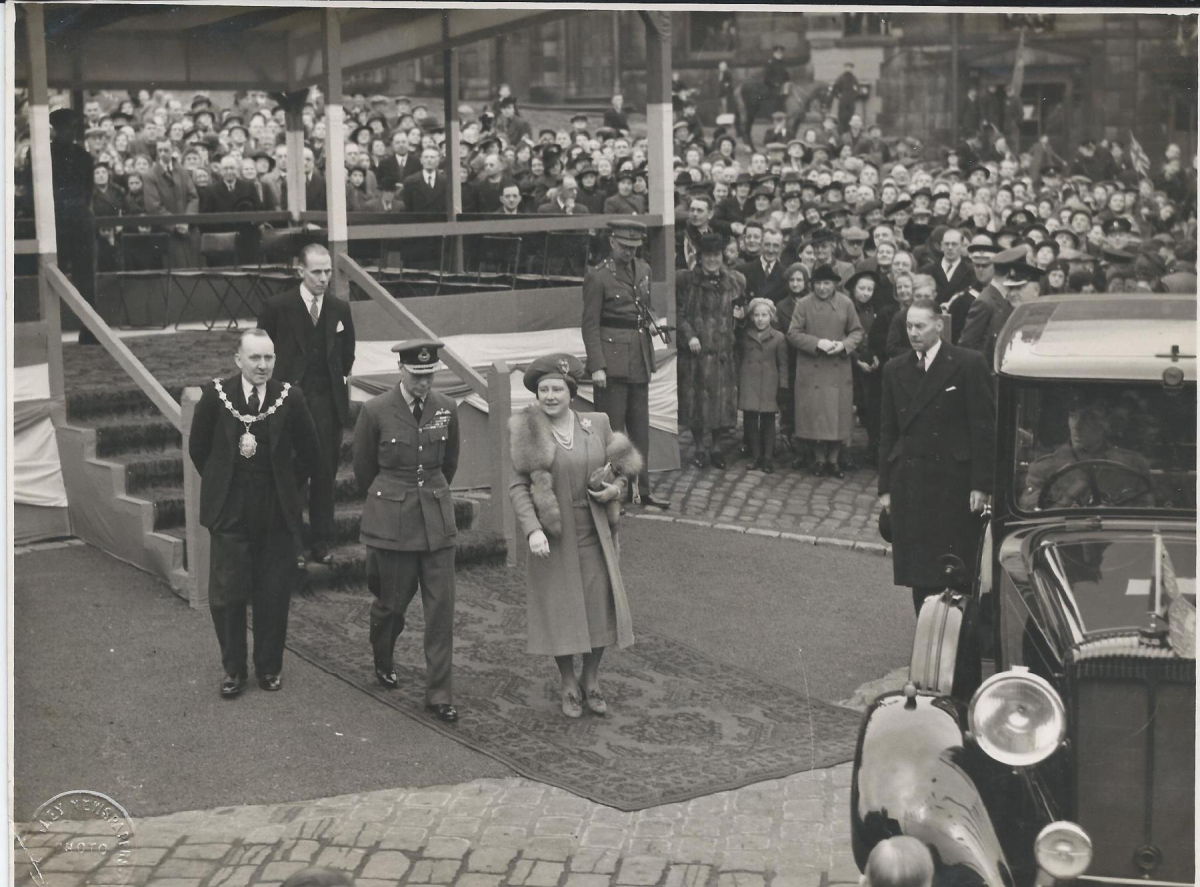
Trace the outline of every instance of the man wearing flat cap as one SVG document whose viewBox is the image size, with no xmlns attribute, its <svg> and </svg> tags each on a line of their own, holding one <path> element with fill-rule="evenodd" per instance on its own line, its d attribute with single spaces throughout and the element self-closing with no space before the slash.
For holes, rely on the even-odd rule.
<svg viewBox="0 0 1200 887">
<path fill-rule="evenodd" d="M 637 248 L 645 241 L 647 226 L 632 220 L 615 220 L 609 223 L 611 253 L 608 259 L 588 271 L 583 283 L 583 310 L 581 328 L 587 357 L 586 370 L 593 380 L 595 409 L 608 415 L 612 429 L 628 435 L 639 452 L 649 456 L 649 383 L 656 368 L 651 329 L 651 269 L 648 263 L 636 257 Z M 643 504 L 661 508 L 669 507 L 669 503 L 651 494 L 647 470 L 644 466 L 638 477 L 638 491 Z"/>
<path fill-rule="evenodd" d="M 1026 261 L 1026 251 L 1022 246 L 996 253 L 993 257 L 993 278 L 970 306 L 958 344 L 963 347 L 983 354 L 990 372 L 994 373 L 993 360 L 997 337 L 1017 304 L 1026 300 L 1026 285 L 1037 281 L 1041 272 Z"/>
<path fill-rule="evenodd" d="M 368 401 L 360 412 L 354 433 L 353 468 L 359 487 L 366 490 L 360 537 L 367 550 L 367 585 L 374 597 L 370 619 L 370 637 L 377 680 L 390 690 L 400 683 L 393 664 L 394 644 L 403 630 L 405 612 L 420 584 L 425 622 L 426 710 L 443 722 L 452 723 L 459 718 L 452 701 L 452 677 L 456 526 L 450 486 L 459 463 L 459 433 L 456 401 L 431 389 L 435 373 L 441 366 L 438 351 L 444 344 L 432 339 L 414 339 L 399 343 L 391 349 L 398 354 L 401 380 L 393 389 Z"/>
<path fill-rule="evenodd" d="M 76 288 L 90 305 L 94 300 L 94 282 L 93 263 L 94 235 L 91 229 L 92 208 L 91 203 L 94 186 L 93 157 L 75 141 L 82 116 L 70 109 L 60 108 L 50 114 L 50 123 L 53 128 L 53 140 L 50 147 L 58 260 L 63 271 L 69 274 Z M 95 345 L 99 342 L 85 326 L 80 332 L 79 345 Z"/>
</svg>

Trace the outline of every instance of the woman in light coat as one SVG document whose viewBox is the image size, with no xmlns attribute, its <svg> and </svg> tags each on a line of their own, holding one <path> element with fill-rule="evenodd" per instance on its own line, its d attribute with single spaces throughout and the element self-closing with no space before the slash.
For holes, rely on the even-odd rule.
<svg viewBox="0 0 1200 887">
<path fill-rule="evenodd" d="M 555 354 L 538 359 L 526 371 L 523 384 L 537 396 L 537 402 L 510 418 L 511 455 L 515 476 L 509 490 L 518 526 L 529 544 L 526 571 L 527 587 L 528 653 L 554 656 L 562 682 L 562 710 L 568 718 L 581 718 L 584 705 L 595 714 L 605 715 L 608 706 L 598 684 L 598 669 L 605 648 L 615 643 L 620 649 L 633 644 L 631 616 L 619 568 L 619 549 L 616 527 L 622 501 L 643 460 L 626 436 L 612 431 L 604 413 L 575 413 L 570 406 L 585 368 L 573 355 Z M 582 654 L 582 674 L 575 675 L 574 654 Z M 606 469 L 604 478 L 592 478 L 600 469 Z"/>
</svg>

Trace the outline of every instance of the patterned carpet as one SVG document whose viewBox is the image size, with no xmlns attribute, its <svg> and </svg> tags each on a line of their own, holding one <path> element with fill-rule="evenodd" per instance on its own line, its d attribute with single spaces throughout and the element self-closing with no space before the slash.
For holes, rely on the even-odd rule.
<svg viewBox="0 0 1200 887">
<path fill-rule="evenodd" d="M 552 659 L 525 654 L 524 576 L 501 565 L 473 567 L 458 573 L 455 631 L 455 701 L 462 717 L 456 725 L 443 725 L 423 712 L 424 692 L 421 607 L 415 599 L 408 613 L 408 626 L 397 644 L 396 667 L 402 686 L 390 692 L 374 680 L 368 638 L 369 595 L 365 592 L 325 591 L 293 600 L 288 646 L 294 653 L 406 715 L 417 718 L 462 743 L 507 764 L 521 774 L 621 810 L 634 810 L 693 798 L 852 759 L 861 715 L 814 699 L 711 658 L 683 644 L 635 628 L 636 643 L 627 650 L 606 652 L 600 682 L 609 703 L 609 716 L 569 720 L 560 713 L 557 672 Z"/>
</svg>

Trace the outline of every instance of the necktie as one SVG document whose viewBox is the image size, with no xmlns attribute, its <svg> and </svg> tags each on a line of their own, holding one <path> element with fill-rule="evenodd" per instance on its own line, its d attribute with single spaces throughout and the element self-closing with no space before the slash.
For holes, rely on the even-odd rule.
<svg viewBox="0 0 1200 887">
<path fill-rule="evenodd" d="M 773 262 L 769 262 L 764 264 L 764 274 L 769 277 L 772 272 L 774 263 Z"/>
<path fill-rule="evenodd" d="M 428 173 L 426 176 L 426 180 L 429 187 L 432 188 L 434 187 L 434 174 Z"/>
<path fill-rule="evenodd" d="M 927 354 L 923 352 L 919 354 L 918 365 L 919 370 L 923 373 L 926 371 L 927 367 L 926 360 L 927 362 Z"/>
<path fill-rule="evenodd" d="M 318 298 L 314 297 L 310 304 L 310 316 L 314 325 L 315 325 L 319 322 L 320 312 L 320 306 Z"/>
<path fill-rule="evenodd" d="M 256 415 L 260 411 L 261 403 L 257 387 L 258 386 L 254 386 L 248 400 L 248 407 L 250 414 Z"/>
<path fill-rule="evenodd" d="M 423 400 L 419 397 L 415 397 L 413 401 L 413 405 L 412 409 L 414 418 L 419 425 L 422 417 L 423 407 Z"/>
</svg>

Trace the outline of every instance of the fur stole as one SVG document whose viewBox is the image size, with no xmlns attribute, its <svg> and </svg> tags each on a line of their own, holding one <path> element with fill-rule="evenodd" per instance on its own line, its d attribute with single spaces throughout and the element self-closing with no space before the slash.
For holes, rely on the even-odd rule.
<svg viewBox="0 0 1200 887">
<path fill-rule="evenodd" d="M 553 486 L 551 471 L 557 447 L 549 420 L 535 403 L 515 414 L 509 420 L 511 455 L 514 470 L 530 476 L 530 494 L 538 519 L 548 536 L 561 538 L 563 529 L 562 516 Z M 643 463 L 642 458 L 626 435 L 613 432 L 606 448 L 606 458 L 614 473 L 635 485 Z M 614 500 L 606 505 L 610 525 L 615 526 L 620 512 L 620 501 Z"/>
</svg>

